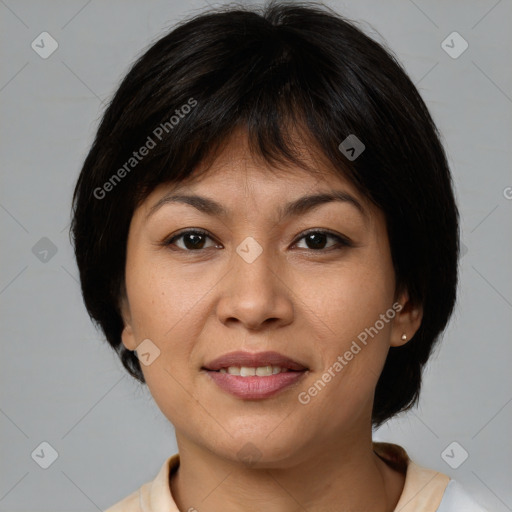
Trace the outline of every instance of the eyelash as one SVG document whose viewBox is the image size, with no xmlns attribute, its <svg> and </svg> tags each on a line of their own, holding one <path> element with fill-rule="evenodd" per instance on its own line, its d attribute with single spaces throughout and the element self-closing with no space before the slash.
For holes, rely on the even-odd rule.
<svg viewBox="0 0 512 512">
<path fill-rule="evenodd" d="M 305 250 L 316 253 L 323 252 L 329 252 L 332 250 L 339 250 L 348 247 L 353 247 L 354 245 L 349 239 L 345 237 L 326 230 L 313 229 L 301 234 L 302 235 L 294 241 L 294 245 L 307 236 L 311 234 L 319 234 L 328 236 L 337 240 L 337 244 L 326 249 L 312 249 L 306 248 Z M 204 236 L 214 240 L 207 231 L 195 228 L 197 229 L 190 229 L 180 232 L 165 240 L 161 245 L 168 246 L 174 245 L 174 242 L 185 235 L 192 234 Z M 198 252 L 213 248 L 211 247 L 195 250 L 178 248 L 173 250 L 178 250 L 186 252 Z"/>
</svg>

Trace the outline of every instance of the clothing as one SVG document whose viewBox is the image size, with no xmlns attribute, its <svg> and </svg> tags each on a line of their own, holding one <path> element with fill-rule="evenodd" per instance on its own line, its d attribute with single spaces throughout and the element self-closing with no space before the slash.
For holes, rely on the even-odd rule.
<svg viewBox="0 0 512 512">
<path fill-rule="evenodd" d="M 403 447 L 389 443 L 373 442 L 374 452 L 389 465 L 395 469 L 405 474 L 405 485 L 394 512 L 488 512 L 470 497 L 458 483 L 446 475 L 420 466 L 411 461 Z M 109 508 L 104 512 L 180 512 L 170 492 L 169 475 L 179 467 L 179 454 L 175 454 L 167 459 L 153 481 L 146 483 L 139 489 Z"/>
</svg>

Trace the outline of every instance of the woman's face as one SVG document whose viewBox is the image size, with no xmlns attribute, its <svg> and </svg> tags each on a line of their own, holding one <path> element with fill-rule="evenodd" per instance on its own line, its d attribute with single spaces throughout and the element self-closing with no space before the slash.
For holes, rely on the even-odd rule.
<svg viewBox="0 0 512 512">
<path fill-rule="evenodd" d="M 127 249 L 123 344 L 132 351 L 143 341 L 138 353 L 145 380 L 157 404 L 175 428 L 178 441 L 235 461 L 241 459 L 282 465 L 344 440 L 367 434 L 370 428 L 373 393 L 390 345 L 399 345 L 404 331 L 410 339 L 418 327 L 421 317 L 407 306 L 407 296 L 394 297 L 395 280 L 384 216 L 379 210 L 367 203 L 349 182 L 326 170 L 320 177 L 295 168 L 273 174 L 251 159 L 243 138 L 233 139 L 203 178 L 185 186 L 163 185 L 154 190 L 135 212 L 130 226 Z M 303 371 L 274 373 L 288 364 L 264 355 L 258 360 L 242 360 L 237 355 L 216 365 L 211 362 L 234 351 L 255 354 L 270 351 L 296 362 Z M 341 191 L 346 200 L 304 203 L 285 214 L 288 206 L 304 196 Z M 169 195 L 198 195 L 218 204 L 213 208 L 162 199 Z M 255 372 L 242 367 L 260 367 L 257 375 L 246 376 L 230 374 Z M 191 230 L 206 231 L 207 235 L 185 233 Z"/>
</svg>

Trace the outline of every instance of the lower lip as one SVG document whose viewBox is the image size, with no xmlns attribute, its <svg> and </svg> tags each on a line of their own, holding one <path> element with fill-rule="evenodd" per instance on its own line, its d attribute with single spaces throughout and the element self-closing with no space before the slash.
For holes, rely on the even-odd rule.
<svg viewBox="0 0 512 512">
<path fill-rule="evenodd" d="M 263 377 L 253 376 L 245 377 L 212 371 L 207 371 L 208 374 L 221 389 L 239 398 L 246 399 L 265 399 L 298 382 L 304 375 L 307 371 L 290 371 Z"/>
</svg>

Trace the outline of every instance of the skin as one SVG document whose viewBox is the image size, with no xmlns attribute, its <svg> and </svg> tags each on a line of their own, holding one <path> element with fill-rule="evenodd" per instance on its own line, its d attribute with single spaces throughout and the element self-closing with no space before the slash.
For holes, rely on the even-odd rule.
<svg viewBox="0 0 512 512">
<path fill-rule="evenodd" d="M 121 341 L 131 351 L 148 338 L 159 348 L 160 354 L 149 366 L 141 365 L 148 388 L 164 415 L 174 424 L 181 466 L 169 481 L 172 494 L 180 510 L 241 511 L 291 512 L 300 510 L 392 512 L 404 487 L 404 476 L 389 467 L 372 451 L 371 414 L 375 387 L 390 346 L 403 345 L 402 333 L 410 339 L 421 325 L 422 309 L 411 306 L 406 292 L 395 297 L 395 281 L 384 215 L 361 196 L 353 185 L 324 165 L 317 176 L 293 166 L 270 170 L 251 157 L 243 134 L 237 134 L 225 146 L 210 169 L 202 178 L 180 185 L 180 192 L 202 195 L 219 202 L 230 210 L 226 217 L 211 216 L 183 203 L 165 203 L 148 217 L 152 207 L 170 191 L 177 191 L 177 184 L 164 184 L 156 188 L 134 212 L 127 241 L 126 293 L 121 307 L 125 323 Z M 258 351 L 275 350 L 303 364 L 309 369 L 300 382 L 265 400 L 241 400 L 221 390 L 201 368 L 209 361 L 234 350 Z M 299 392 L 308 390 L 365 329 L 373 324 L 397 301 L 404 307 L 306 406 L 297 401 Z M 306 213 L 279 221 L 276 209 L 302 195 L 334 190 L 347 191 L 364 206 L 365 216 L 350 202 L 327 202 Z M 337 246 L 337 240 L 328 236 L 308 243 L 303 232 L 312 228 L 331 231 L 350 238 L 353 247 Z M 250 264 L 235 251 L 248 235 L 257 241 L 263 252 Z M 199 228 L 209 232 L 197 249 L 187 234 L 166 246 L 164 242 L 183 229 Z M 236 454 L 250 442 L 256 447 L 259 459 L 248 465 Z M 311 166 L 320 161 L 306 155 Z"/>
</svg>

